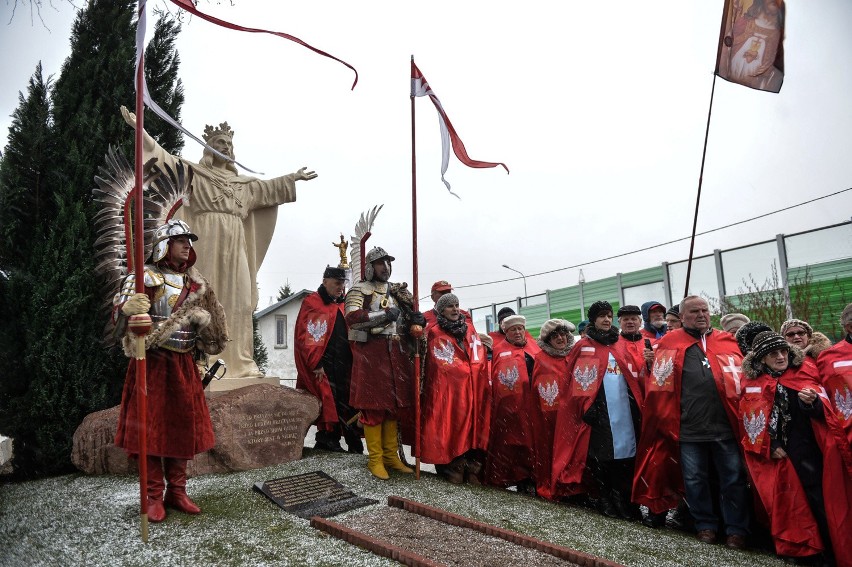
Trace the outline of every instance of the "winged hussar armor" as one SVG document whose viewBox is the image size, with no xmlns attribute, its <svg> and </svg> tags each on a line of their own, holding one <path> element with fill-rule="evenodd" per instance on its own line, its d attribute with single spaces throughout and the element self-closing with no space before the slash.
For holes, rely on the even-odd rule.
<svg viewBox="0 0 852 567">
<path fill-rule="evenodd" d="M 131 240 L 133 223 L 130 198 L 135 183 L 133 168 L 118 150 L 111 148 L 106 157 L 107 167 L 100 168 L 93 193 L 94 199 L 102 207 L 95 217 L 95 229 L 98 236 L 95 242 L 95 272 L 101 278 L 103 298 L 101 310 L 107 320 L 103 339 L 107 346 L 113 346 L 124 333 L 123 320 L 112 317 L 114 304 L 123 302 L 135 292 L 135 277 L 142 270 L 146 287 L 154 287 L 158 289 L 150 312 L 155 329 L 169 317 L 186 283 L 186 275 L 163 271 L 153 264 L 165 256 L 168 239 L 173 236 L 186 235 L 192 240 L 198 239 L 182 221 L 171 220 L 172 215 L 190 198 L 192 171 L 179 161 L 174 171 L 167 165 L 162 168 L 155 165 L 155 158 L 145 164 L 143 172 L 143 218 L 145 255 L 152 264 L 135 269 L 132 256 L 128 259 L 126 243 Z M 185 353 L 194 347 L 196 337 L 191 325 L 186 324 L 171 332 L 171 337 L 161 347 Z"/>
</svg>

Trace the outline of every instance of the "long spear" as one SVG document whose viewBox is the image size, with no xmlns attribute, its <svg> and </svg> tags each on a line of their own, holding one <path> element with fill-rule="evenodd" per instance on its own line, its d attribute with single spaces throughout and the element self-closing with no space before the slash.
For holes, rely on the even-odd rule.
<svg viewBox="0 0 852 567">
<path fill-rule="evenodd" d="M 134 337 L 136 346 L 135 360 L 135 382 L 137 405 L 139 420 L 139 461 L 141 535 L 143 542 L 148 543 L 147 461 L 147 396 L 145 338 L 151 328 L 151 319 L 148 314 L 132 315 L 128 322 L 128 329 Z M 136 120 L 135 143 L 135 173 L 133 229 L 134 237 L 127 242 L 127 258 L 133 258 L 132 265 L 135 271 L 135 293 L 144 293 L 144 240 L 143 225 L 144 221 L 143 202 L 143 148 L 144 114 L 143 90 L 144 78 L 144 55 L 140 50 L 136 73 Z M 144 18 L 145 2 L 140 0 L 138 18 Z"/>
<path fill-rule="evenodd" d="M 412 239 L 413 253 L 412 257 L 413 273 L 413 308 L 415 312 L 419 310 L 418 263 L 417 242 L 417 217 L 416 174 L 415 101 L 415 87 L 414 83 L 415 71 L 414 59 L 412 54 L 411 59 L 411 93 L 410 97 L 411 115 L 411 135 L 412 189 Z M 414 450 L 415 456 L 415 478 L 420 479 L 421 410 L 420 399 L 420 374 L 421 368 L 419 347 L 423 329 L 417 325 L 413 325 L 410 332 L 415 341 L 414 362 L 414 386 L 415 430 Z"/>
</svg>

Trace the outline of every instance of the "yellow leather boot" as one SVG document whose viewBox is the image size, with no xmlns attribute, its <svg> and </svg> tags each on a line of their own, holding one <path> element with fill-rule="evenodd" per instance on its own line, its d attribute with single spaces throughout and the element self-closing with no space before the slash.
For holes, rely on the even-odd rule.
<svg viewBox="0 0 852 567">
<path fill-rule="evenodd" d="M 389 476 L 383 464 L 383 455 L 382 424 L 372 426 L 368 425 L 364 425 L 364 436 L 368 450 L 368 468 L 372 475 L 379 479 L 388 480 Z"/>
<path fill-rule="evenodd" d="M 386 420 L 381 424 L 383 455 L 383 462 L 385 467 L 397 471 L 405 473 L 414 473 L 413 469 L 406 466 L 400 459 L 398 455 L 398 426 L 396 420 Z"/>
</svg>

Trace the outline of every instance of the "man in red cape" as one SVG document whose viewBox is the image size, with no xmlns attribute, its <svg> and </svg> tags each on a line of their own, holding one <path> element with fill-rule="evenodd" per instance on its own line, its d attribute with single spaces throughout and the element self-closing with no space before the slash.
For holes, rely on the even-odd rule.
<svg viewBox="0 0 852 567">
<path fill-rule="evenodd" d="M 741 427 L 741 443 L 752 481 L 767 515 L 778 556 L 817 559 L 820 553 L 830 562 L 834 557 L 838 566 L 852 566 L 852 453 L 836 415 L 829 403 L 818 394 L 822 390 L 814 364 L 805 362 L 805 356 L 799 348 L 788 344 L 783 336 L 767 330 L 754 337 L 753 349 L 743 361 L 743 395 L 739 403 L 738 414 Z"/>
<path fill-rule="evenodd" d="M 406 410 L 414 405 L 414 368 L 410 356 L 414 343 L 409 331 L 412 325 L 425 326 L 425 321 L 422 314 L 413 310 L 414 299 L 404 283 L 390 283 L 393 257 L 380 247 L 375 247 L 365 254 L 365 279 L 352 286 L 345 298 L 345 318 L 348 325 L 353 357 L 350 397 L 351 406 L 359 409 L 369 456 L 368 468 L 373 476 L 382 480 L 390 478 L 386 468 L 409 474 L 415 472 L 399 458 L 398 423 Z"/>
<path fill-rule="evenodd" d="M 296 386 L 306 390 L 318 398 L 321 404 L 321 412 L 315 423 L 317 430 L 315 448 L 330 451 L 342 451 L 339 441 L 343 433 L 349 452 L 360 454 L 364 451 L 360 433 L 355 425 L 346 425 L 358 413 L 349 404 L 349 394 L 352 359 L 343 312 L 343 294 L 346 276 L 345 269 L 338 267 L 326 267 L 322 283 L 316 291 L 305 298 L 301 306 L 295 325 L 295 346 L 294 353 L 297 370 Z"/>
<path fill-rule="evenodd" d="M 846 334 L 845 338 L 832 347 L 820 353 L 817 362 L 821 382 L 826 390 L 831 404 L 837 413 L 846 432 L 847 440 L 852 446 L 852 302 L 844 308 L 841 317 L 841 323 Z"/>
<path fill-rule="evenodd" d="M 647 506 L 651 513 L 659 514 L 676 507 L 683 493 L 695 521 L 698 540 L 707 543 L 715 543 L 719 522 L 714 507 L 708 475 L 711 460 L 714 464 L 722 493 L 721 508 L 726 528 L 726 546 L 744 548 L 749 522 L 749 502 L 744 465 L 736 435 L 739 429 L 736 410 L 741 388 L 741 353 L 736 340 L 728 333 L 711 329 L 709 308 L 705 300 L 697 296 L 688 296 L 682 301 L 680 310 L 683 328 L 668 333 L 658 342 L 653 368 L 646 382 L 643 415 L 644 420 L 638 448 L 633 490 L 634 501 Z"/>
<path fill-rule="evenodd" d="M 153 522 L 161 522 L 166 516 L 164 505 L 189 514 L 198 514 L 201 510 L 186 494 L 187 461 L 214 446 L 215 438 L 198 368 L 193 357 L 196 352 L 211 355 L 221 353 L 228 338 L 224 312 L 207 280 L 193 267 L 196 257 L 192 242 L 198 238 L 183 221 L 171 220 L 157 229 L 153 248 L 140 277 L 144 278 L 145 293 L 134 294 L 136 273 L 126 278 L 114 301 L 114 320 L 119 331 L 124 329 L 130 316 L 149 313 L 153 323 L 152 332 L 146 336 L 147 434 L 147 478 L 148 518 Z M 138 409 L 135 361 L 131 361 L 126 376 L 114 444 L 135 457 L 139 454 L 139 429 L 141 425 Z M 130 337 L 124 336 L 123 343 L 125 354 L 133 359 L 134 351 Z"/>
<path fill-rule="evenodd" d="M 458 307 L 458 299 L 454 294 L 448 293 L 439 298 L 436 305 L 437 316 L 436 323 L 429 329 L 426 359 L 426 379 L 423 387 L 422 402 L 423 414 L 421 459 L 428 463 L 434 463 L 439 473 L 455 485 L 466 481 L 478 485 L 488 441 L 491 395 L 486 350 L 473 325 Z"/>
</svg>

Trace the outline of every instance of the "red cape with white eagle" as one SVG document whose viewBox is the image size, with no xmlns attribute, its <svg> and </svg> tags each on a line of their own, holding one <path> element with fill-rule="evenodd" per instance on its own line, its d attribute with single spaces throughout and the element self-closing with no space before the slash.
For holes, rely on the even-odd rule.
<svg viewBox="0 0 852 567">
<path fill-rule="evenodd" d="M 677 507 L 684 492 L 680 461 L 679 443 L 681 408 L 681 381 L 685 352 L 690 346 L 701 343 L 699 338 L 694 337 L 681 328 L 667 333 L 657 343 L 654 366 L 645 383 L 642 430 L 637 448 L 636 463 L 633 485 L 633 501 L 647 506 L 655 514 Z M 743 377 L 741 365 L 742 355 L 736 340 L 729 333 L 713 330 L 706 335 L 706 356 L 711 368 L 719 395 L 734 432 L 739 431 L 737 408 Z"/>
<path fill-rule="evenodd" d="M 798 368 L 788 368 L 777 380 L 766 374 L 743 381 L 743 393 L 738 410 L 741 440 L 748 472 L 769 520 L 769 525 L 778 555 L 801 557 L 819 554 L 824 548 L 815 517 L 809 505 L 806 492 L 790 458 L 775 459 L 770 456 L 771 448 L 768 426 L 778 383 L 797 392 L 807 387 L 820 391 L 817 373 L 813 365 L 807 363 Z M 822 397 L 823 415 L 808 418 L 822 456 L 822 491 L 828 528 L 838 565 L 846 567 L 852 564 L 852 455 L 839 420 L 827 400 Z M 789 403 L 798 403 L 794 398 Z"/>
<path fill-rule="evenodd" d="M 422 402 L 422 424 L 421 459 L 428 463 L 445 464 L 472 449 L 486 449 L 488 441 L 491 395 L 486 351 L 472 324 L 467 323 L 463 344 L 436 324 L 429 329 L 426 359 L 426 379 L 423 387 Z"/>
<path fill-rule="evenodd" d="M 325 303 L 318 292 L 313 292 L 304 299 L 298 315 L 295 326 L 295 361 L 297 369 L 296 387 L 305 389 L 321 401 L 321 412 L 315 423 L 320 430 L 325 430 L 338 423 L 339 418 L 328 377 L 316 378 L 313 371 L 319 367 L 333 331 L 337 317 L 343 314 L 343 303 Z"/>
</svg>

